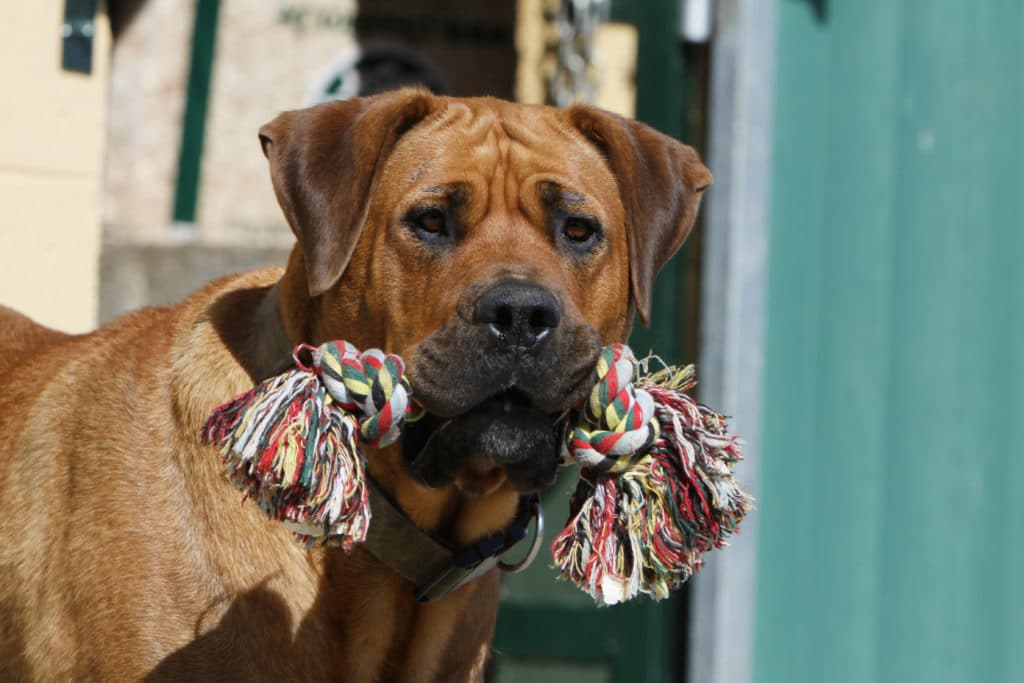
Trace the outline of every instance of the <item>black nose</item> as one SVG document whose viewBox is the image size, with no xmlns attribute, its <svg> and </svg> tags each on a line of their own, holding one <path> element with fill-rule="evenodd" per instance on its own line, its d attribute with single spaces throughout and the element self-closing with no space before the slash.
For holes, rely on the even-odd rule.
<svg viewBox="0 0 1024 683">
<path fill-rule="evenodd" d="M 493 342 L 502 347 L 531 350 L 539 346 L 559 324 L 561 319 L 561 307 L 549 290 L 539 285 L 515 280 L 506 280 L 498 283 L 485 292 L 476 302 L 473 315 L 473 322 L 482 325 L 487 325 Z"/>
</svg>

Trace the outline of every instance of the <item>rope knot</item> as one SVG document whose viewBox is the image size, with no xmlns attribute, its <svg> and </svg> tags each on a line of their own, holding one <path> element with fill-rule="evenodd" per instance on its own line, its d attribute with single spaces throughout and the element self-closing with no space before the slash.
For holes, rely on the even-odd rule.
<svg viewBox="0 0 1024 683">
<path fill-rule="evenodd" d="M 619 472 L 630 466 L 635 460 L 643 455 L 659 436 L 659 426 L 655 414 L 655 402 L 647 391 L 634 387 L 632 381 L 637 369 L 637 362 L 631 350 L 623 344 L 614 344 L 604 348 L 599 356 L 595 372 L 597 381 L 581 411 L 582 419 L 569 436 L 566 447 L 568 457 L 594 472 Z"/>
<path fill-rule="evenodd" d="M 319 376 L 334 402 L 342 409 L 359 413 L 359 429 L 361 440 L 372 447 L 383 447 L 395 442 L 401 435 L 404 422 L 413 421 L 422 415 L 422 409 L 411 400 L 412 390 L 404 377 L 405 365 L 399 356 L 385 353 L 378 349 L 371 349 L 361 353 L 351 343 L 331 341 L 313 350 L 313 369 Z"/>
</svg>

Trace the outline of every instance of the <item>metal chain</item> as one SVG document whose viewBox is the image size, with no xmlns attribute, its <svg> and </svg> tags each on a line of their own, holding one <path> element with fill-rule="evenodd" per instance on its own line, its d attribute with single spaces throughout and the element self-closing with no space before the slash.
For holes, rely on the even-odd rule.
<svg viewBox="0 0 1024 683">
<path fill-rule="evenodd" d="M 592 102 L 599 84 L 599 71 L 594 61 L 594 45 L 597 28 L 610 17 L 611 0 L 561 0 L 554 17 L 554 21 L 557 32 L 554 67 L 547 79 L 547 95 L 550 102 L 560 107 L 566 107 L 575 101 Z"/>
</svg>

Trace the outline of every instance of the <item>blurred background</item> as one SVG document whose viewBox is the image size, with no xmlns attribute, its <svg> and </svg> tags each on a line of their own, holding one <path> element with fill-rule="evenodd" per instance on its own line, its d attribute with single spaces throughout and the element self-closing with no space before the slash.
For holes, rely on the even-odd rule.
<svg viewBox="0 0 1024 683">
<path fill-rule="evenodd" d="M 489 680 L 732 683 L 1024 681 L 1024 514 L 1012 506 L 1024 500 L 1024 273 L 1024 2 L 1013 0 L 173 0 L 39 0 L 4 4 L 0 50 L 0 300 L 50 325 L 78 333 L 138 306 L 170 302 L 220 274 L 283 262 L 293 241 L 274 199 L 255 131 L 281 110 L 418 83 L 442 93 L 564 104 L 577 98 L 638 118 L 697 147 L 716 176 L 696 231 L 659 280 L 651 329 L 637 329 L 632 344 L 677 361 L 698 361 L 700 399 L 731 415 L 747 449 L 739 475 L 759 503 L 730 549 L 710 556 L 704 571 L 671 601 L 597 609 L 539 560 L 526 574 L 507 577 Z M 565 519 L 565 487 L 546 497 L 549 528 Z"/>
</svg>

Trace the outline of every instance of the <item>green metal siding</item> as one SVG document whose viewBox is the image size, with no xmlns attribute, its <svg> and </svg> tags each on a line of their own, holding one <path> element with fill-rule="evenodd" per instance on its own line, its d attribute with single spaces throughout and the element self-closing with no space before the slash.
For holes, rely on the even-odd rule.
<svg viewBox="0 0 1024 683">
<path fill-rule="evenodd" d="M 825 22 L 819 22 L 806 3 L 782 0 L 779 11 L 772 220 L 765 348 L 765 399 L 755 672 L 756 682 L 1024 681 L 1024 513 L 1013 506 L 1024 499 L 1024 277 L 1021 265 L 1024 249 L 1024 4 L 1018 0 L 830 2 Z"/>
</svg>

